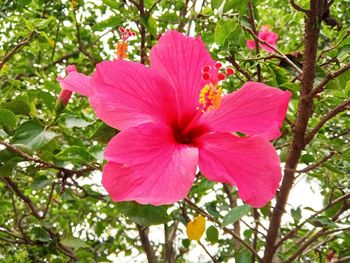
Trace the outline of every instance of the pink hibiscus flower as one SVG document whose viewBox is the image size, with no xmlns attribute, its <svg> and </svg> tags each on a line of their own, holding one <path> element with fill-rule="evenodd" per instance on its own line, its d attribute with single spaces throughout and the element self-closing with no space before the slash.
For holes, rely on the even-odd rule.
<svg viewBox="0 0 350 263">
<path fill-rule="evenodd" d="M 150 58 L 151 66 L 147 67 L 139 63 L 124 60 L 106 61 L 99 63 L 91 77 L 72 71 L 65 79 L 60 81 L 63 88 L 88 96 L 89 101 L 97 116 L 109 125 L 121 131 L 108 143 L 104 156 L 107 162 L 103 170 L 102 183 L 114 201 L 134 200 L 140 203 L 158 205 L 175 203 L 185 197 L 194 183 L 197 165 L 205 177 L 210 180 L 231 184 L 237 187 L 240 198 L 254 207 L 261 207 L 274 197 L 281 178 L 280 162 L 277 153 L 268 140 L 274 139 L 280 135 L 280 128 L 286 113 L 291 93 L 267 86 L 261 83 L 247 82 L 240 90 L 222 97 L 222 91 L 218 83 L 223 77 L 216 67 L 216 63 L 210 56 L 201 38 L 188 37 L 175 31 L 168 31 L 160 39 L 157 45 L 152 48 Z M 234 132 L 245 133 L 244 137 L 237 136 Z"/>
<path fill-rule="evenodd" d="M 259 30 L 258 37 L 262 40 L 263 40 L 275 48 L 276 48 L 276 43 L 278 39 L 278 37 L 277 33 L 270 31 L 268 26 L 263 26 L 261 30 L 260 32 Z M 256 48 L 255 41 L 253 40 L 247 40 L 246 43 L 248 49 L 254 49 Z M 275 51 L 271 48 L 268 46 L 264 44 L 260 44 L 260 47 L 265 50 L 271 53 L 275 53 Z"/>
</svg>

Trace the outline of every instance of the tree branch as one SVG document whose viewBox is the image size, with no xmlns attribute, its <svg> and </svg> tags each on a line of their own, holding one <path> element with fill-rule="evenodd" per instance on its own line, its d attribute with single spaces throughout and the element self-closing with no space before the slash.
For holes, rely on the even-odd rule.
<svg viewBox="0 0 350 263">
<path fill-rule="evenodd" d="M 236 61 L 234 55 L 230 55 L 232 56 L 226 57 L 226 60 L 231 63 L 234 68 L 235 66 L 235 69 L 243 75 L 244 75 L 247 80 L 251 80 L 252 78 L 249 73 L 242 68 L 240 66 Z"/>
<path fill-rule="evenodd" d="M 346 110 L 350 105 L 350 99 L 343 102 L 332 109 L 327 113 L 313 129 L 306 135 L 305 139 L 305 143 L 307 144 L 311 142 L 311 141 L 317 133 L 323 126 L 323 125 L 338 114 Z"/>
<path fill-rule="evenodd" d="M 158 263 L 158 260 L 155 254 L 155 252 L 153 248 L 150 243 L 148 236 L 148 228 L 146 227 L 144 227 L 138 224 L 136 224 L 139 234 L 142 245 L 143 248 L 145 252 L 149 263 Z"/>
<path fill-rule="evenodd" d="M 289 0 L 290 3 L 292 7 L 296 10 L 304 13 L 308 13 L 310 11 L 308 10 L 303 8 L 296 4 L 294 0 Z"/>
<path fill-rule="evenodd" d="M 314 218 L 325 211 L 331 208 L 337 204 L 348 199 L 350 199 L 350 193 L 346 194 L 344 194 L 344 195 L 334 200 L 320 210 L 316 212 L 312 215 L 300 223 L 293 229 L 290 231 L 281 239 L 279 241 L 276 245 L 276 247 L 278 247 L 285 241 L 290 238 L 294 237 L 297 233 L 298 230 L 302 228 L 301 227 Z"/>
<path fill-rule="evenodd" d="M 27 45 L 34 40 L 35 36 L 36 36 L 35 32 L 32 32 L 28 35 L 30 36 L 26 38 L 22 41 L 17 44 L 10 52 L 6 53 L 0 62 L 0 71 L 5 64 L 8 61 L 18 52 L 19 52 L 21 48 Z"/>
<path fill-rule="evenodd" d="M 294 174 L 302 151 L 305 147 L 304 137 L 307 129 L 307 125 L 312 111 L 312 100 L 305 99 L 311 92 L 315 78 L 316 66 L 317 43 L 318 41 L 320 29 L 320 15 L 319 0 L 311 0 L 310 5 L 310 11 L 306 19 L 305 24 L 304 55 L 303 71 L 298 109 L 295 125 L 292 134 L 292 140 L 287 155 L 283 179 L 276 200 L 276 204 L 271 215 L 264 252 L 263 263 L 271 263 L 277 248 L 275 244 L 278 236 L 281 224 L 281 220 L 284 213 L 288 198 L 295 179 Z"/>
<path fill-rule="evenodd" d="M 295 171 L 298 173 L 306 173 L 310 171 L 315 169 L 320 166 L 324 163 L 331 159 L 337 152 L 335 151 L 331 151 L 328 155 L 324 157 L 320 160 L 310 165 L 303 169 Z"/>
<path fill-rule="evenodd" d="M 323 81 L 316 86 L 313 90 L 310 95 L 312 98 L 317 94 L 323 91 L 328 83 L 330 81 L 347 71 L 350 70 L 350 63 L 349 63 L 344 66 L 336 71 L 328 73 Z"/>
<path fill-rule="evenodd" d="M 19 156 L 22 157 L 28 161 L 36 163 L 40 165 L 41 167 L 46 168 L 50 168 L 61 171 L 67 177 L 75 175 L 78 177 L 82 176 L 84 173 L 92 171 L 96 169 L 97 168 L 93 167 L 89 166 L 89 167 L 78 170 L 73 170 L 61 167 L 58 166 L 52 163 L 33 157 L 22 151 L 16 147 L 3 141 L 0 141 L 0 145 L 4 146 L 9 150 L 13 152 Z"/>
</svg>

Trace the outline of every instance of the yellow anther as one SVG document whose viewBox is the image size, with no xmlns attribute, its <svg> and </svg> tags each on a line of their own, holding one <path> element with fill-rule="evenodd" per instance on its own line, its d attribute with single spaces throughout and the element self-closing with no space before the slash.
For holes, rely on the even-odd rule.
<svg viewBox="0 0 350 263">
<path fill-rule="evenodd" d="M 127 54 L 128 44 L 125 40 L 121 40 L 123 41 L 118 42 L 115 48 L 116 52 L 115 54 L 117 59 L 118 59 L 122 60 L 127 58 Z"/>
<path fill-rule="evenodd" d="M 212 83 L 205 85 L 200 92 L 199 97 L 199 102 L 202 106 L 202 112 L 208 111 L 210 110 L 217 109 L 219 106 L 222 100 L 222 88 Z"/>
</svg>

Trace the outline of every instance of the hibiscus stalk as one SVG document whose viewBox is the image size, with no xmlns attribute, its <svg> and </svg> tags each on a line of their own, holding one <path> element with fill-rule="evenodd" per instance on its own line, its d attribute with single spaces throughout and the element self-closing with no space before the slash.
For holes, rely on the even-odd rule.
<svg viewBox="0 0 350 263">
<path fill-rule="evenodd" d="M 269 226 L 263 259 L 263 263 L 271 263 L 277 248 L 276 243 L 281 224 L 281 220 L 284 213 L 286 204 L 295 179 L 295 172 L 302 150 L 306 147 L 305 136 L 309 119 L 312 113 L 313 100 L 309 96 L 312 91 L 315 78 L 317 54 L 317 46 L 320 30 L 322 12 L 321 1 L 319 0 L 310 0 L 310 9 L 307 14 L 305 21 L 304 57 L 303 71 L 297 117 L 294 129 L 292 133 L 292 140 L 288 151 L 282 184 L 276 200 L 276 204 L 273 210 Z"/>
</svg>

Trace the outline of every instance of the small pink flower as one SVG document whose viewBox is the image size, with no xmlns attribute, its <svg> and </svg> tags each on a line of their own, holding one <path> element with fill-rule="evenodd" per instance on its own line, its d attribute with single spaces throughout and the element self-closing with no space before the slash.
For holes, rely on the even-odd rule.
<svg viewBox="0 0 350 263">
<path fill-rule="evenodd" d="M 193 184 L 198 164 L 202 174 L 208 179 L 219 182 L 228 183 L 237 187 L 239 196 L 246 202 L 255 207 L 261 207 L 274 197 L 281 178 L 280 160 L 269 140 L 274 139 L 280 135 L 280 129 L 286 113 L 291 93 L 267 86 L 261 83 L 248 82 L 236 92 L 223 96 L 219 82 L 226 77 L 220 68 L 222 66 L 211 58 L 201 38 L 192 38 L 175 31 L 168 31 L 160 39 L 157 45 L 152 48 L 150 58 L 151 66 L 147 67 L 139 63 L 122 60 L 105 61 L 98 64 L 93 75 L 89 77 L 77 72 L 71 72 L 64 80 L 60 80 L 62 87 L 87 96 L 98 117 L 109 125 L 122 131 L 108 143 L 104 156 L 107 161 L 103 171 L 102 183 L 114 201 L 134 200 L 140 203 L 158 205 L 174 203 L 185 197 Z M 245 133 L 245 137 L 239 137 L 235 132 Z"/>
<path fill-rule="evenodd" d="M 65 106 L 67 105 L 72 95 L 72 91 L 67 89 L 62 88 L 62 89 L 59 96 L 58 101 L 64 105 Z M 72 72 L 76 72 L 77 70 L 76 66 L 74 65 L 69 65 L 66 69 L 66 73 L 68 74 Z M 58 78 L 58 80 L 61 80 L 61 78 Z"/>
<path fill-rule="evenodd" d="M 258 37 L 262 40 L 263 40 L 275 48 L 276 48 L 276 43 L 278 39 L 278 37 L 277 33 L 270 31 L 268 26 L 263 26 L 261 30 L 258 34 Z M 253 40 L 247 40 L 246 43 L 248 49 L 254 49 L 256 48 L 255 41 Z M 268 46 L 264 44 L 260 44 L 260 47 L 265 50 L 271 53 L 275 53 L 275 51 L 271 48 Z"/>
</svg>

